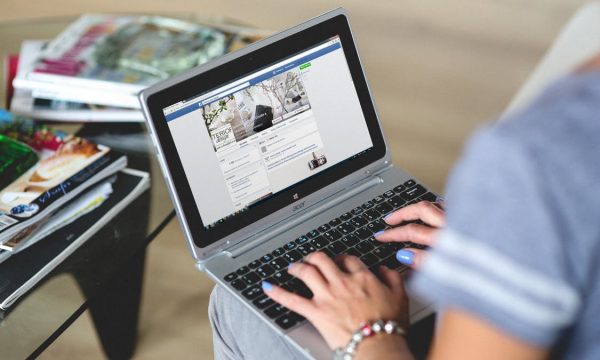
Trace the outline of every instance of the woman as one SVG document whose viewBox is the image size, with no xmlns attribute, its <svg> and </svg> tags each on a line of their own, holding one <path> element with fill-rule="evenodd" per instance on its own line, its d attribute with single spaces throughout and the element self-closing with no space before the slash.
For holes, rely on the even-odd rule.
<svg viewBox="0 0 600 360">
<path fill-rule="evenodd" d="M 541 359 L 551 357 L 574 359 L 600 359 L 600 145 L 600 60 L 598 56 L 574 74 L 557 82 L 527 109 L 502 122 L 483 129 L 473 139 L 450 179 L 447 190 L 446 213 L 436 204 L 424 202 L 400 209 L 385 219 L 394 228 L 375 235 L 379 241 L 409 241 L 433 247 L 427 254 L 413 248 L 398 251 L 398 260 L 417 269 L 410 285 L 420 296 L 435 302 L 439 309 L 439 323 L 430 355 L 434 359 Z M 305 282 L 315 295 L 312 299 L 306 299 L 265 282 L 262 288 L 271 298 L 307 318 L 319 331 L 340 357 L 360 359 L 412 359 L 402 334 L 408 325 L 406 296 L 401 275 L 383 267 L 378 280 L 356 257 L 344 256 L 333 261 L 321 253 L 314 253 L 289 268 L 289 273 Z M 218 289 L 213 296 L 211 308 L 217 357 L 297 357 L 298 353 L 276 338 L 269 347 L 252 348 L 253 343 L 227 333 L 226 317 L 218 307 L 235 306 Z M 373 325 L 390 321 L 390 331 L 373 331 Z M 363 333 L 376 335 L 351 338 L 366 323 Z M 398 225 L 408 220 L 421 220 L 423 224 Z"/>
</svg>

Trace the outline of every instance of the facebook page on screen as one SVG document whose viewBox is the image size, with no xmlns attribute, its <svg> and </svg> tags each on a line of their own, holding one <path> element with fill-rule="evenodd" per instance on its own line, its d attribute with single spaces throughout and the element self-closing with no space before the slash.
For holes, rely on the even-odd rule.
<svg viewBox="0 0 600 360">
<path fill-rule="evenodd" d="M 373 146 L 339 38 L 335 38 L 274 65 L 194 98 L 169 106 L 163 110 L 204 225 L 209 228 L 247 209 L 254 204 Z"/>
</svg>

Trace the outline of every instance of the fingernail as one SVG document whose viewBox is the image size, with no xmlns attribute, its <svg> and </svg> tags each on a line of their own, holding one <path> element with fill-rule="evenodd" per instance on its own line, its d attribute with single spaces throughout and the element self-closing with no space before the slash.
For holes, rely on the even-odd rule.
<svg viewBox="0 0 600 360">
<path fill-rule="evenodd" d="M 262 281 L 261 286 L 262 288 L 265 292 L 269 292 L 273 289 L 273 285 L 270 283 L 266 281 Z"/>
<path fill-rule="evenodd" d="M 288 270 L 290 270 L 294 264 L 295 263 L 290 263 L 288 266 Z"/>
<path fill-rule="evenodd" d="M 412 251 L 406 250 L 399 250 L 396 255 L 396 259 L 401 263 L 405 265 L 412 265 L 414 261 L 414 254 Z"/>
<path fill-rule="evenodd" d="M 377 232 L 374 234 L 374 237 L 376 238 L 384 233 L 384 230 L 382 230 Z"/>
<path fill-rule="evenodd" d="M 386 215 L 385 215 L 383 219 L 385 221 L 387 221 L 388 218 L 392 216 L 391 215 L 394 213 L 390 213 Z"/>
</svg>

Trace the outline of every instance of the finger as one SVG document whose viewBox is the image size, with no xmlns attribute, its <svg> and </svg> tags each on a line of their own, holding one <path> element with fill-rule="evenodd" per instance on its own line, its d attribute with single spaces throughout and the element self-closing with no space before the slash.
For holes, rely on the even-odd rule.
<svg viewBox="0 0 600 360">
<path fill-rule="evenodd" d="M 276 302 L 293 311 L 303 316 L 308 318 L 310 314 L 314 312 L 315 307 L 314 303 L 310 300 L 265 281 L 263 281 L 261 285 L 264 293 Z"/>
<path fill-rule="evenodd" d="M 385 266 L 379 266 L 379 272 L 380 278 L 384 284 L 386 284 L 391 290 L 395 292 L 399 292 L 404 291 L 402 275 L 398 272 L 394 270 L 390 269 Z"/>
<path fill-rule="evenodd" d="M 325 253 L 321 252 L 315 252 L 306 256 L 303 260 L 304 263 L 312 265 L 317 268 L 328 283 L 333 284 L 338 282 L 343 275 L 342 271 L 340 269 L 332 259 L 328 257 Z"/>
<path fill-rule="evenodd" d="M 397 225 L 405 221 L 420 220 L 429 225 L 435 227 L 441 227 L 445 225 L 445 213 L 441 208 L 428 201 L 421 201 L 421 202 L 404 207 L 386 216 L 384 220 L 388 225 Z"/>
<path fill-rule="evenodd" d="M 396 259 L 402 264 L 417 269 L 422 265 L 423 259 L 426 255 L 426 251 L 413 248 L 406 248 L 399 250 L 396 254 Z"/>
<path fill-rule="evenodd" d="M 365 264 L 361 261 L 356 256 L 346 255 L 341 255 L 336 258 L 336 262 L 341 269 L 349 273 L 353 273 L 359 271 L 363 271 L 368 269 Z"/>
<path fill-rule="evenodd" d="M 313 293 L 321 293 L 326 290 L 327 286 L 327 282 L 319 270 L 314 265 L 304 262 L 297 262 L 289 265 L 288 269 L 288 273 L 304 282 Z"/>
<path fill-rule="evenodd" d="M 439 230 L 431 227 L 414 223 L 411 223 L 406 225 L 386 230 L 374 235 L 378 241 L 387 242 L 404 242 L 408 241 L 424 245 L 432 246 Z"/>
</svg>

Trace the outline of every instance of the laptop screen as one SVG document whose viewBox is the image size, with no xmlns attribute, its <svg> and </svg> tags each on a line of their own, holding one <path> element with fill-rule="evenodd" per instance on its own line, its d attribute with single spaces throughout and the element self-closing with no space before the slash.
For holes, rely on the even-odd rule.
<svg viewBox="0 0 600 360">
<path fill-rule="evenodd" d="M 335 37 L 231 82 L 163 108 L 163 112 L 205 229 L 218 227 L 281 192 L 372 148 L 373 144 L 339 36 Z"/>
</svg>

